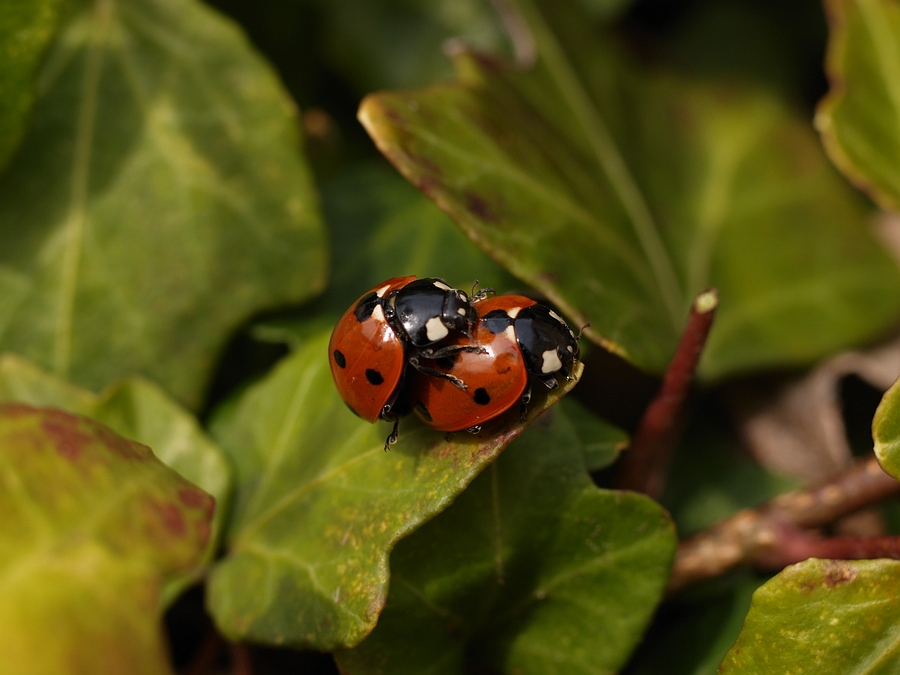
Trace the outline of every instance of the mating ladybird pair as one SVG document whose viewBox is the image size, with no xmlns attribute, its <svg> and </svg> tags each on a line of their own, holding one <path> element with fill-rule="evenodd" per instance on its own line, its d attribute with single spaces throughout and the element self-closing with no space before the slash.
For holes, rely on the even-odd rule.
<svg viewBox="0 0 900 675">
<path fill-rule="evenodd" d="M 435 278 L 417 279 L 411 276 L 389 279 L 362 296 L 340 319 L 330 339 L 329 357 L 332 373 L 341 397 L 355 414 L 372 423 L 381 418 L 395 424 L 385 443 L 385 448 L 396 441 L 399 418 L 412 410 L 428 427 L 447 432 L 466 430 L 476 433 L 482 424 L 519 404 L 522 416 L 531 395 L 531 378 L 537 379 L 550 389 L 558 386 L 557 376 L 567 377 L 579 355 L 576 335 L 555 312 L 523 296 L 489 296 L 488 290 L 468 295 Z"/>
</svg>

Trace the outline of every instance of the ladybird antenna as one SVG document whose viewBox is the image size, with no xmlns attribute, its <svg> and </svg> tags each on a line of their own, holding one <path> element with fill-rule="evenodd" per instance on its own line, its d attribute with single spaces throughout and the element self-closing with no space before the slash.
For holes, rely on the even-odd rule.
<svg viewBox="0 0 900 675">
<path fill-rule="evenodd" d="M 584 331 L 591 326 L 590 322 L 587 322 L 583 325 L 582 325 L 576 337 L 576 340 L 580 340 Z"/>
</svg>

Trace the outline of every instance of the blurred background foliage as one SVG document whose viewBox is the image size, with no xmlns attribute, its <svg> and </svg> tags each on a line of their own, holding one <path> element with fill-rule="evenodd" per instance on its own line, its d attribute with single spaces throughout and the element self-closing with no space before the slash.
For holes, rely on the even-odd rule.
<svg viewBox="0 0 900 675">
<path fill-rule="evenodd" d="M 261 96 L 283 113 L 271 127 L 259 122 L 266 114 L 252 106 L 228 112 L 243 130 L 276 129 L 260 141 L 266 161 L 247 151 L 239 134 L 223 141 L 206 118 L 208 101 L 189 77 L 176 88 L 211 169 L 199 160 L 198 198 L 159 206 L 150 198 L 97 207 L 111 209 L 110 224 L 127 208 L 146 227 L 142 236 L 123 244 L 113 237 L 112 256 L 125 278 L 131 279 L 132 260 L 115 258 L 119 244 L 150 259 L 161 231 L 177 237 L 187 222 L 193 233 L 156 262 L 171 272 L 161 286 L 139 278 L 126 287 L 97 273 L 97 292 L 121 291 L 123 307 L 149 286 L 149 300 L 167 309 L 171 332 L 156 323 L 156 314 L 126 317 L 118 348 L 132 358 L 131 332 L 150 326 L 154 344 L 133 359 L 118 363 L 93 339 L 45 345 L 41 309 L 2 346 L 26 354 L 59 376 L 96 391 L 135 371 L 151 377 L 206 422 L 227 430 L 217 440 L 228 446 L 231 436 L 252 435 L 256 414 L 244 412 L 247 427 L 229 431 L 227 417 L 260 394 L 251 384 L 265 377 L 289 350 L 328 330 L 347 305 L 378 280 L 404 273 L 429 274 L 466 289 L 474 281 L 506 291 L 528 291 L 527 283 L 494 261 L 385 159 L 356 118 L 361 100 L 373 92 L 425 87 L 457 77 L 447 53 L 459 53 L 459 44 L 511 60 L 521 47 L 500 18 L 509 8 L 505 0 L 215 0 L 209 3 L 237 26 L 207 35 L 203 16 L 163 12 L 151 22 L 135 11 L 136 34 L 150 37 L 139 47 L 155 59 L 153 29 L 163 24 L 187 55 L 193 42 L 243 49 L 241 30 L 259 55 L 236 62 L 190 57 L 240 91 L 255 93 L 257 81 L 273 85 Z M 596 32 L 646 72 L 665 73 L 699 83 L 759 90 L 811 137 L 813 115 L 829 87 L 823 69 L 828 31 L 825 10 L 818 0 L 573 0 Z M 77 21 L 68 24 L 63 39 L 44 53 L 56 25 L 105 4 L 49 2 L 17 2 L 7 17 L 0 12 L 0 36 L 13 34 L 30 7 L 28 39 L 6 52 L 11 76 L 0 84 L 0 113 L 0 160 L 10 161 L 0 215 L 0 338 L 28 292 L 35 244 L 18 216 L 65 202 L 43 185 L 61 157 L 79 157 L 67 138 L 47 138 L 28 130 L 33 95 L 20 96 L 21 82 L 34 78 L 44 57 L 52 66 L 36 90 L 52 102 L 34 113 L 39 132 L 77 109 L 76 97 L 54 77 L 78 60 L 91 61 L 90 43 Z M 798 484 L 802 478 L 767 468 L 751 457 L 739 436 L 739 404 L 772 397 L 814 360 L 850 343 L 876 340 L 888 329 L 897 298 L 887 298 L 878 320 L 845 338 L 798 352 L 799 357 L 727 363 L 693 400 L 692 415 L 663 500 L 683 536 Z M 754 591 L 767 577 L 743 571 L 688 592 L 663 606 L 627 673 L 712 674 L 737 636 Z M 91 414 L 127 434 L 177 456 L 179 444 L 166 445 L 170 426 L 200 434 L 190 417 L 145 381 L 128 381 L 94 396 L 9 359 L 0 363 L 1 396 L 33 400 Z M 609 485 L 611 462 L 622 441 L 593 412 L 631 432 L 657 383 L 656 375 L 586 344 L 586 374 L 561 418 L 573 448 L 580 446 L 598 484 Z M 211 625 L 200 588 L 193 588 L 166 615 L 174 662 L 181 670 L 194 661 Z M 124 103 L 109 120 L 96 153 L 110 168 L 127 155 L 140 167 L 165 165 L 165 143 L 141 149 L 134 140 L 134 111 Z M 841 384 L 848 424 L 858 453 L 872 449 L 868 426 L 881 392 L 853 376 Z M 329 655 L 253 647 L 254 673 L 337 672 Z M 218 447 L 203 439 L 205 459 L 189 458 L 180 470 L 189 477 L 204 462 L 218 467 L 206 488 L 228 505 L 228 473 Z M 195 257 L 193 247 L 222 218 L 264 224 L 253 238 L 215 242 Z M 153 170 L 131 176 L 122 193 L 178 193 L 179 181 Z M 442 538 L 431 525 L 399 548 L 411 579 L 417 568 L 415 542 Z M 451 532 L 483 488 L 485 477 L 447 518 Z M 163 410 L 168 425 L 138 425 L 145 405 Z M 876 211 L 861 193 L 847 198 L 847 209 L 867 217 Z M 88 186 L 66 185 L 62 191 L 90 201 Z M 254 204 L 250 209 L 233 208 L 234 193 Z M 172 141 L 162 117 L 156 140 Z M 367 658 L 364 651 L 340 657 L 348 664 Z M 83 320 L 101 324 L 109 317 L 100 311 Z M 269 64 L 290 95 L 282 95 Z M 119 89 L 105 94 L 121 105 Z M 191 576 L 170 581 L 179 590 Z M 148 91 L 161 84 L 148 77 Z M 301 250 L 301 260 L 283 254 Z"/>
</svg>

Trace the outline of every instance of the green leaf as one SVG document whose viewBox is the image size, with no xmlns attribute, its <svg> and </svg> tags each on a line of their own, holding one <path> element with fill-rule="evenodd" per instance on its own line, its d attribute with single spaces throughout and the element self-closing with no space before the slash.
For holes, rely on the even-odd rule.
<svg viewBox="0 0 900 675">
<path fill-rule="evenodd" d="M 217 414 L 211 430 L 235 462 L 237 481 L 228 555 L 212 571 L 208 589 L 208 605 L 221 631 L 230 638 L 327 650 L 355 645 L 372 630 L 386 599 L 389 573 L 388 556 L 395 543 L 447 506 L 490 461 L 524 429 L 516 411 L 484 425 L 479 436 L 457 433 L 448 438 L 408 418 L 400 425 L 400 440 L 389 453 L 382 450 L 389 425 L 371 425 L 353 416 L 338 395 L 332 381 L 327 358 L 328 334 L 320 334 L 282 362 L 267 378 L 251 388 L 238 401 Z M 537 416 L 575 383 L 571 383 L 530 404 L 528 420 Z"/>
<path fill-rule="evenodd" d="M 380 164 L 360 166 L 323 186 L 323 207 L 329 223 L 334 253 L 332 281 L 323 297 L 323 303 L 334 309 L 338 316 L 368 288 L 389 277 L 410 275 L 445 278 L 451 285 L 468 291 L 475 279 L 498 290 L 510 288 L 516 281 L 465 236 L 444 213 L 388 166 Z"/>
<path fill-rule="evenodd" d="M 900 380 L 897 380 L 884 395 L 876 411 L 872 425 L 872 434 L 874 442 L 874 451 L 879 462 L 885 472 L 900 480 Z"/>
<path fill-rule="evenodd" d="M 134 377 L 113 384 L 100 395 L 79 388 L 41 370 L 21 357 L 8 354 L 0 356 L 0 401 L 13 401 L 38 406 L 50 406 L 92 418 L 110 427 L 120 435 L 150 446 L 157 458 L 214 497 L 218 506 L 212 522 L 212 531 L 201 562 L 208 566 L 215 554 L 228 509 L 232 482 L 232 469 L 222 450 L 204 433 L 196 419 L 154 384 L 140 378 Z M 168 580 L 163 591 L 163 604 L 171 602 L 186 585 L 196 580 L 203 570 L 198 567 Z"/>
<path fill-rule="evenodd" d="M 123 438 L 99 423 L 55 410 L 0 402 L 0 566 L 0 650 L 3 654 L 3 671 L 9 675 L 103 673 L 163 674 L 169 672 L 160 626 L 159 592 L 164 580 L 197 566 L 208 541 L 214 500 L 157 460 L 148 447 Z"/>
<path fill-rule="evenodd" d="M 820 104 L 815 121 L 829 155 L 841 171 L 885 209 L 900 211 L 900 3 L 895 0 L 827 0 L 826 5 L 831 30 L 826 64 L 831 86 L 828 94 Z"/>
<path fill-rule="evenodd" d="M 533 674 L 615 673 L 638 643 L 662 594 L 676 545 L 674 528 L 663 510 L 646 496 L 597 489 L 584 470 L 584 449 L 568 416 L 557 406 L 512 444 L 446 511 L 397 546 L 391 558 L 392 578 L 389 600 L 373 633 L 356 649 L 335 655 L 342 672 L 354 675 L 423 673 L 458 675 L 490 666 L 487 672 Z M 618 434 L 614 429 L 605 439 L 613 442 Z"/>
<path fill-rule="evenodd" d="M 447 40 L 456 39 L 487 49 L 498 48 L 502 43 L 502 32 L 490 10 L 490 5 L 480 0 L 329 0 L 322 4 L 324 15 L 321 37 L 324 55 L 335 68 L 362 93 L 388 87 L 416 86 L 451 75 L 441 47 Z"/>
<path fill-rule="evenodd" d="M 468 291 L 477 279 L 482 287 L 492 287 L 499 292 L 507 292 L 517 287 L 518 282 L 467 238 L 442 211 L 388 166 L 380 162 L 357 165 L 322 185 L 323 212 L 328 223 L 333 255 L 330 284 L 324 293 L 300 313 L 293 311 L 280 316 L 267 317 L 253 326 L 252 336 L 260 340 L 298 345 L 317 332 L 333 326 L 346 309 L 366 291 L 386 279 L 396 276 L 440 277 L 455 287 Z"/>
<path fill-rule="evenodd" d="M 769 675 L 775 673 L 830 675 L 864 674 L 869 675 L 896 673 L 900 667 L 896 646 L 900 641 L 900 562 L 888 560 L 842 561 L 811 559 L 802 563 L 788 567 L 756 592 L 740 636 L 721 664 L 719 673 L 726 675 L 733 673 Z"/>
<path fill-rule="evenodd" d="M 96 390 L 119 376 L 144 373 L 191 406 L 197 406 L 216 356 L 231 331 L 254 310 L 304 299 L 323 285 L 325 260 L 323 234 L 308 170 L 301 156 L 296 111 L 273 73 L 233 26 L 194 0 L 101 0 L 76 3 L 41 71 L 41 90 L 30 131 L 0 184 L 0 280 L 12 280 L 19 295 L 11 308 L 0 302 L 0 349 L 18 352 L 78 384 Z"/>
<path fill-rule="evenodd" d="M 55 33 L 63 0 L 5 0 L 0 7 L 0 110 L 0 169 L 4 166 L 17 146 L 24 132 L 34 99 L 35 81 L 39 63 Z"/>
<path fill-rule="evenodd" d="M 898 315 L 898 270 L 865 229 L 865 215 L 851 190 L 832 170 L 807 124 L 769 94 L 736 86 L 701 85 L 638 71 L 615 52 L 611 37 L 586 33 L 587 20 L 557 4 L 545 15 L 521 0 L 538 45 L 539 60 L 530 72 L 515 71 L 492 58 L 462 52 L 457 58 L 458 81 L 410 91 L 381 93 L 364 99 L 358 115 L 383 153 L 411 181 L 453 217 L 468 235 L 517 276 L 546 294 L 577 324 L 591 321 L 587 335 L 650 371 L 662 371 L 674 350 L 693 296 L 708 286 L 718 287 L 721 304 L 700 370 L 706 378 L 757 367 L 810 361 L 883 330 Z"/>
<path fill-rule="evenodd" d="M 578 438 L 578 441 L 584 455 L 584 465 L 587 471 L 592 472 L 600 470 L 615 462 L 621 451 L 628 447 L 629 438 L 626 433 L 597 416 L 573 398 L 566 398 L 560 405 Z"/>
</svg>

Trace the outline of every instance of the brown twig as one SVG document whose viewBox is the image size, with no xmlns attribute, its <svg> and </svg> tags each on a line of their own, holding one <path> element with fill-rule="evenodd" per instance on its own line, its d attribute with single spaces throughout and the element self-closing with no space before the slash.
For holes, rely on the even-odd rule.
<svg viewBox="0 0 900 675">
<path fill-rule="evenodd" d="M 234 675 L 253 675 L 254 671 L 249 647 L 245 644 L 241 643 L 229 643 L 230 654 L 232 663 L 232 671 Z"/>
<path fill-rule="evenodd" d="M 842 537 L 822 538 L 802 529 L 823 526 L 862 507 L 900 493 L 900 483 L 882 470 L 874 456 L 858 462 L 829 480 L 813 487 L 780 495 L 760 508 L 743 510 L 680 544 L 667 588 L 670 593 L 701 580 L 721 575 L 740 565 L 750 565 L 765 569 L 776 569 L 812 557 L 833 557 L 843 559 L 894 557 L 900 552 L 900 540 L 890 537 Z"/>
<path fill-rule="evenodd" d="M 223 639 L 219 633 L 214 628 L 210 628 L 204 639 L 191 662 L 183 671 L 183 675 L 206 675 L 211 672 L 225 644 Z"/>
<path fill-rule="evenodd" d="M 718 297 L 715 289 L 708 289 L 695 298 L 688 320 L 675 354 L 667 369 L 659 389 L 644 414 L 632 440 L 630 449 L 623 455 L 615 481 L 617 488 L 641 492 L 658 499 L 662 493 L 672 456 L 683 426 L 683 412 L 692 381 L 718 305 Z"/>
</svg>

